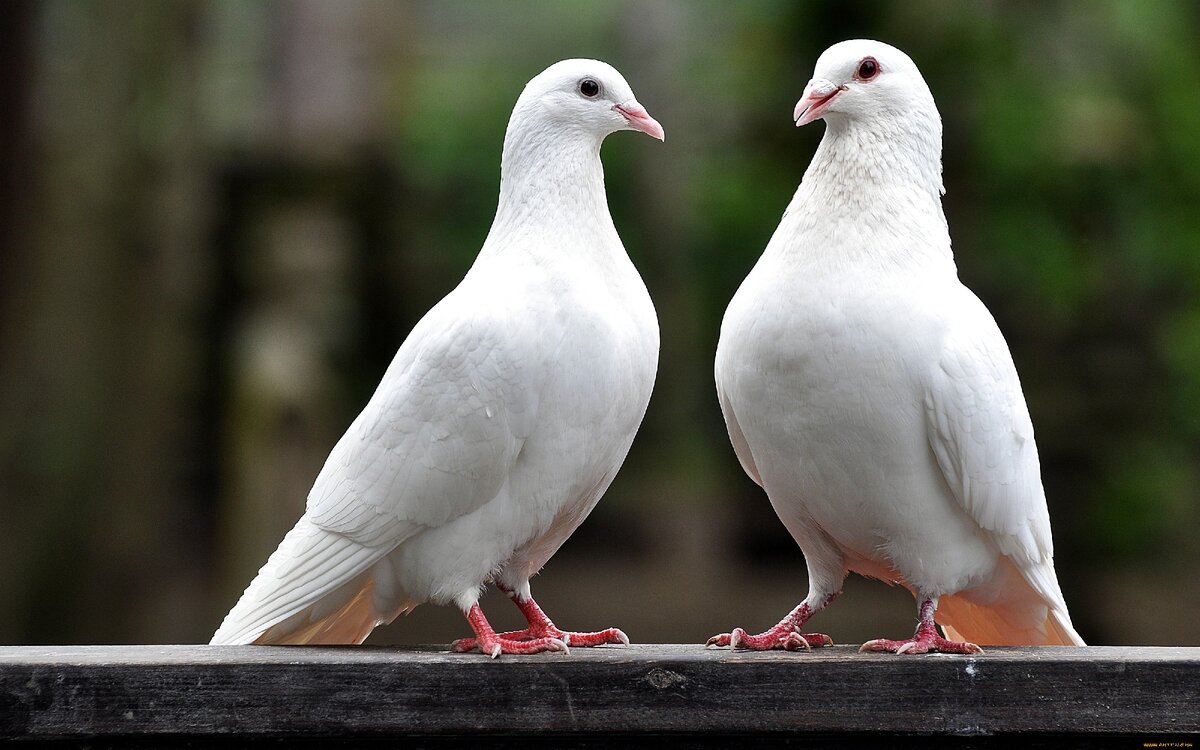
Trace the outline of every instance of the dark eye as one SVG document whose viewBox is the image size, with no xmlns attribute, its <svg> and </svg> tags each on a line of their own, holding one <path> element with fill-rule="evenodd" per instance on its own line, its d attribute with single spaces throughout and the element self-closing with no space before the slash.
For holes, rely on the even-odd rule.
<svg viewBox="0 0 1200 750">
<path fill-rule="evenodd" d="M 579 91 L 584 97 L 591 98 L 595 98 L 600 93 L 600 86 L 598 82 L 589 78 L 584 78 L 579 84 Z"/>
<path fill-rule="evenodd" d="M 872 79 L 879 73 L 879 64 L 873 57 L 867 57 L 860 61 L 855 76 L 858 80 L 867 81 Z"/>
</svg>

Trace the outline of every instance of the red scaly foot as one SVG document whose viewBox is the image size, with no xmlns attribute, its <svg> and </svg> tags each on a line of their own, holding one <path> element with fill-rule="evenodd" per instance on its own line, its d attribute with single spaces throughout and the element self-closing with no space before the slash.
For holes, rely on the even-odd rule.
<svg viewBox="0 0 1200 750">
<path fill-rule="evenodd" d="M 928 598 L 922 602 L 920 609 L 920 621 L 913 637 L 906 640 L 898 640 L 878 639 L 867 642 L 860 648 L 860 652 L 876 651 L 881 652 L 893 652 L 899 654 L 923 654 L 932 652 L 966 654 L 978 654 L 984 651 L 974 643 L 952 641 L 944 638 L 938 633 L 934 618 L 934 612 L 936 608 L 936 601 Z"/>
<path fill-rule="evenodd" d="M 806 603 L 802 603 L 778 624 L 761 634 L 751 635 L 741 628 L 736 628 L 732 631 L 714 636 L 706 641 L 706 647 L 715 646 L 719 647 L 728 646 L 734 649 L 763 650 L 781 649 L 789 651 L 810 650 L 815 647 L 828 646 L 833 643 L 829 636 L 819 633 L 801 633 L 801 628 L 813 614 Z M 835 598 L 836 594 L 828 600 Z"/>
<path fill-rule="evenodd" d="M 706 642 L 706 646 L 729 646 L 734 649 L 763 650 L 779 649 L 791 651 L 810 650 L 815 647 L 832 645 L 832 640 L 829 636 L 819 633 L 802 633 L 778 625 L 758 635 L 751 635 L 741 628 L 736 628 L 729 633 L 720 634 L 712 637 Z"/>
<path fill-rule="evenodd" d="M 574 632 L 561 630 L 552 623 L 532 598 L 525 600 L 514 594 L 510 594 L 530 625 L 526 629 L 493 635 L 501 641 L 501 653 L 533 653 L 537 651 L 509 651 L 513 646 L 504 647 L 503 643 L 522 644 L 553 642 L 562 643 L 562 649 L 552 648 L 541 648 L 537 650 L 567 650 L 569 646 L 587 647 L 608 644 L 629 645 L 629 638 L 618 628 L 610 628 L 596 632 Z M 472 621 L 472 626 L 476 631 L 476 637 L 460 639 L 451 644 L 451 651 L 462 652 L 470 651 L 478 646 L 480 641 L 479 630 Z"/>
<path fill-rule="evenodd" d="M 478 647 L 481 652 L 494 658 L 503 653 L 523 655 L 545 652 L 557 652 L 570 653 L 566 642 L 560 638 L 548 635 L 533 635 L 528 631 L 515 631 L 507 633 L 497 634 L 486 619 L 478 603 L 474 603 L 467 614 L 468 621 L 476 634 L 474 638 L 461 639 L 452 643 L 451 651 L 466 652 Z"/>
<path fill-rule="evenodd" d="M 630 641 L 624 632 L 616 628 L 609 628 L 595 632 L 585 632 L 563 631 L 555 626 L 531 597 L 525 599 L 513 592 L 508 592 L 526 619 L 529 624 L 528 632 L 535 634 L 548 634 L 561 639 L 572 646 L 588 647 L 607 644 L 629 645 Z"/>
</svg>

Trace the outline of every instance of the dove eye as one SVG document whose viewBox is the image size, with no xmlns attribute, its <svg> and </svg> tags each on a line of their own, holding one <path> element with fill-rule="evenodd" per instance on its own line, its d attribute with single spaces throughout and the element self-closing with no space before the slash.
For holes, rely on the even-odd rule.
<svg viewBox="0 0 1200 750">
<path fill-rule="evenodd" d="M 872 57 L 868 57 L 861 60 L 856 71 L 855 78 L 862 81 L 868 81 L 874 78 L 879 72 L 879 63 Z"/>
<path fill-rule="evenodd" d="M 578 87 L 580 94 L 587 98 L 594 98 L 600 94 L 600 86 L 598 82 L 590 78 L 585 78 L 580 82 Z"/>
</svg>

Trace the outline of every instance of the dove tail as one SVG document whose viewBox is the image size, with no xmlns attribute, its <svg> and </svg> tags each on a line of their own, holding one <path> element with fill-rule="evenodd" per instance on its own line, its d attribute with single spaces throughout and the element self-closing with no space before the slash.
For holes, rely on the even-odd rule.
<svg viewBox="0 0 1200 750">
<path fill-rule="evenodd" d="M 390 622 L 398 612 L 386 617 L 377 614 L 374 604 L 374 580 L 368 576 L 363 584 L 357 579 L 341 588 L 354 592 L 346 603 L 335 611 L 319 619 L 315 619 L 320 611 L 327 609 L 319 603 L 308 607 L 268 629 L 252 642 L 258 645 L 329 645 L 362 643 L 376 626 Z M 338 591 L 328 598 L 338 602 L 344 595 L 344 591 Z"/>
<path fill-rule="evenodd" d="M 363 641 L 375 626 L 392 621 L 405 607 L 388 607 L 382 612 L 374 578 L 375 564 L 392 550 L 387 547 L 369 547 L 315 525 L 306 517 L 302 517 L 259 572 L 213 636 L 210 644 L 355 644 Z"/>
<path fill-rule="evenodd" d="M 1085 646 L 1086 644 L 1080 635 L 1078 634 L 1065 611 L 1051 610 L 1046 623 L 1047 637 L 1048 639 L 1046 645 Z"/>
<path fill-rule="evenodd" d="M 960 596 L 944 596 L 939 600 L 938 621 L 946 632 L 946 637 L 955 640 L 972 642 L 981 645 L 1009 645 L 1082 646 L 1086 645 L 1074 628 L 1065 609 L 1039 601 L 1035 603 L 999 603 L 995 606 L 987 606 L 974 603 Z M 1045 612 L 1030 619 L 1030 610 Z"/>
<path fill-rule="evenodd" d="M 941 597 L 938 604 L 937 620 L 947 632 L 949 638 L 968 641 L 982 645 L 1013 645 L 1082 646 L 1087 645 L 1073 627 L 1052 562 L 1018 566 L 1011 558 L 1003 557 L 1001 568 L 989 591 L 965 592 Z"/>
</svg>

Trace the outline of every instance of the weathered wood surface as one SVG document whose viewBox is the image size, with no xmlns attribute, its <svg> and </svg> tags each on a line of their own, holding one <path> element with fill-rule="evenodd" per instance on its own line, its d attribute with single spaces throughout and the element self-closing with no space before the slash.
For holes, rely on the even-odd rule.
<svg viewBox="0 0 1200 750">
<path fill-rule="evenodd" d="M 449 654 L 439 649 L 167 646 L 0 647 L 0 738 L 50 739 L 95 738 L 186 738 L 209 739 L 437 737 L 485 733 L 514 736 L 548 732 L 575 738 L 613 734 L 711 737 L 749 733 L 835 738 L 894 735 L 1105 737 L 1119 735 L 1129 740 L 1184 737 L 1200 732 L 1200 647 L 992 648 L 980 656 L 858 654 L 853 647 L 841 646 L 804 653 L 759 653 L 707 650 L 691 644 L 574 649 L 570 655 L 506 656 L 494 661 L 477 654 Z"/>
</svg>

